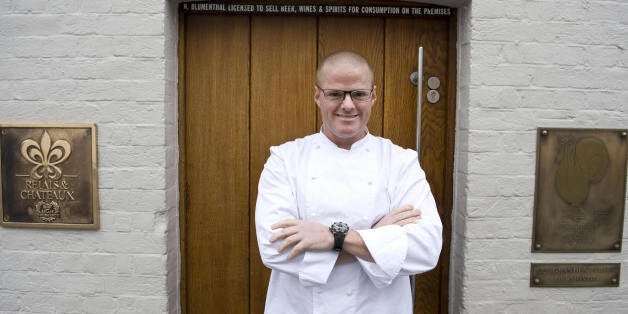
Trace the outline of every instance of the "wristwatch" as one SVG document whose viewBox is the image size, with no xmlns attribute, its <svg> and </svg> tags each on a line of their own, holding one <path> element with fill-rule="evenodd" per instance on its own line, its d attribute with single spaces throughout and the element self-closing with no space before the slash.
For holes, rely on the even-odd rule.
<svg viewBox="0 0 628 314">
<path fill-rule="evenodd" d="M 329 229 L 333 235 L 334 237 L 334 245 L 333 250 L 338 251 L 342 250 L 342 248 L 345 237 L 349 231 L 349 227 L 346 223 L 342 222 L 334 222 L 330 227 Z"/>
</svg>

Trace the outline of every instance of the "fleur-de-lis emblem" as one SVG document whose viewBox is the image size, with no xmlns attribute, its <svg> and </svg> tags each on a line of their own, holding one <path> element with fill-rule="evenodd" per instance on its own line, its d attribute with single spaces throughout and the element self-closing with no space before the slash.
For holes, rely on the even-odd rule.
<svg viewBox="0 0 628 314">
<path fill-rule="evenodd" d="M 71 152 L 71 147 L 69 142 L 65 140 L 57 140 L 51 146 L 51 139 L 47 131 L 45 129 L 40 142 L 40 144 L 31 139 L 24 140 L 21 145 L 21 155 L 30 162 L 35 165 L 30 172 L 30 176 L 38 180 L 47 177 L 53 180 L 59 180 L 62 176 L 62 171 L 57 165 L 65 161 L 69 156 Z"/>
</svg>

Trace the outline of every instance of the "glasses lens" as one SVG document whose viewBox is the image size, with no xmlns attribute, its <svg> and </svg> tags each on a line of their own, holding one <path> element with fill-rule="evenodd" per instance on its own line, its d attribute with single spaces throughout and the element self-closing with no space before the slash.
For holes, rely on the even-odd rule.
<svg viewBox="0 0 628 314">
<path fill-rule="evenodd" d="M 335 101 L 343 99 L 345 95 L 345 92 L 340 90 L 328 90 L 324 92 L 326 98 L 331 101 Z"/>
<path fill-rule="evenodd" d="M 364 101 L 369 100 L 371 93 L 369 90 L 353 90 L 355 91 L 351 91 L 351 98 L 355 101 Z"/>
</svg>

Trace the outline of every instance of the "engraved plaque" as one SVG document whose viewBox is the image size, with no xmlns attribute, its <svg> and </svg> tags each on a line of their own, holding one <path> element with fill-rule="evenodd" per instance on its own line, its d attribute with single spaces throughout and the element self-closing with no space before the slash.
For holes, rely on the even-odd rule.
<svg viewBox="0 0 628 314">
<path fill-rule="evenodd" d="M 576 129 L 538 129 L 538 136 L 534 216 L 532 252 L 616 252 L 621 251 L 625 202 L 627 141 L 626 130 Z"/>
<path fill-rule="evenodd" d="M 94 124 L 42 125 L 14 125 L 0 124 L 0 208 L 2 219 L 1 226 L 26 227 L 96 229 L 99 227 L 96 159 L 96 128 Z"/>
<path fill-rule="evenodd" d="M 530 287 L 618 287 L 620 278 L 620 263 L 532 263 L 530 274 Z"/>
</svg>

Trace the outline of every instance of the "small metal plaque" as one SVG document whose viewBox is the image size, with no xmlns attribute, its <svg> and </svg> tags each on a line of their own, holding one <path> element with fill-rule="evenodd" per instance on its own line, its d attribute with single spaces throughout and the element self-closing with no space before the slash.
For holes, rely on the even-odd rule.
<svg viewBox="0 0 628 314">
<path fill-rule="evenodd" d="M 75 124 L 57 125 L 53 124 L 33 125 L 14 125 L 0 124 L 0 210 L 2 218 L 0 222 L 1 226 L 56 228 L 99 229 L 97 182 L 96 126 L 92 124 Z"/>
<path fill-rule="evenodd" d="M 620 279 L 620 263 L 532 263 L 530 274 L 530 287 L 618 287 Z"/>
<path fill-rule="evenodd" d="M 538 134 L 534 218 L 532 252 L 616 252 L 621 251 L 625 205 L 627 142 L 626 130 L 578 129 L 539 129 Z"/>
</svg>

